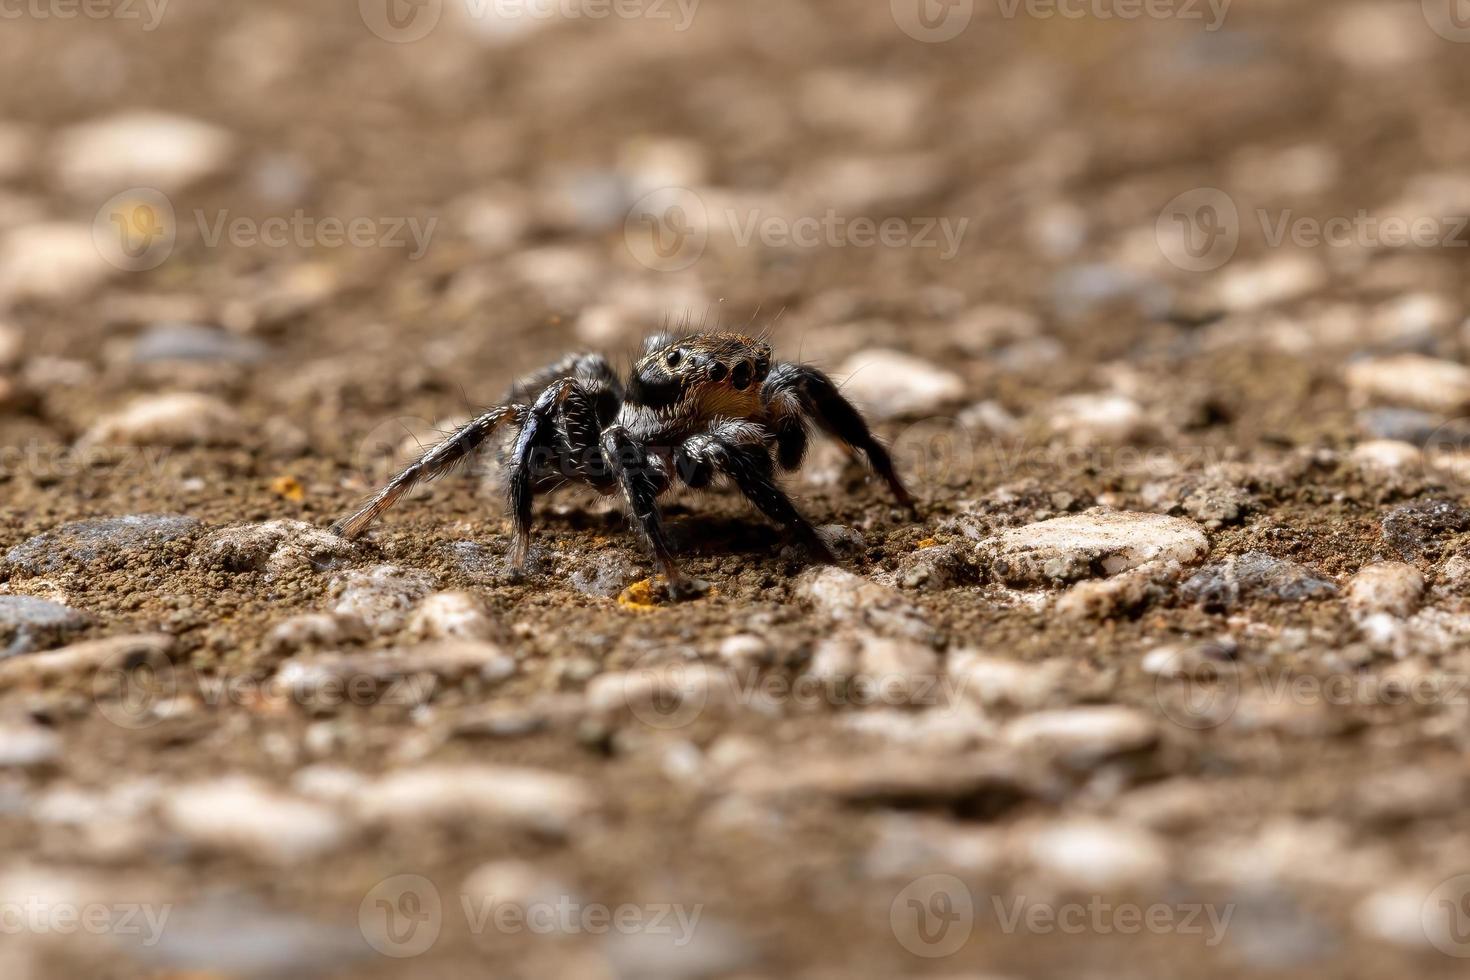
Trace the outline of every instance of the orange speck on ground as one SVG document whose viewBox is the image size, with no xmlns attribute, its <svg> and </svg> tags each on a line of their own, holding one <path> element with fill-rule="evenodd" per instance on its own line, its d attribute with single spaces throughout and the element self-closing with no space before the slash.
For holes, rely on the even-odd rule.
<svg viewBox="0 0 1470 980">
<path fill-rule="evenodd" d="M 937 546 L 939 542 L 936 538 L 931 537 L 923 539 L 917 543 L 916 550 L 920 550 L 932 547 Z"/>
<path fill-rule="evenodd" d="M 273 479 L 270 484 L 270 490 L 277 495 L 293 502 L 301 502 L 305 496 L 305 488 L 294 476 L 284 475 Z"/>
</svg>

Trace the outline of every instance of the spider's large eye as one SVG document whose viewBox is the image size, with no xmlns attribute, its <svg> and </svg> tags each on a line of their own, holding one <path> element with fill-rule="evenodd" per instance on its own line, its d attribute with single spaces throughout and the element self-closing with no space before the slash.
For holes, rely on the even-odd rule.
<svg viewBox="0 0 1470 980">
<path fill-rule="evenodd" d="M 731 382 L 734 389 L 742 391 L 749 387 L 752 380 L 753 369 L 749 362 L 742 361 L 735 366 L 732 373 Z"/>
<path fill-rule="evenodd" d="M 723 381 L 729 372 L 725 365 L 719 362 L 715 362 L 710 366 L 708 376 L 710 380 L 717 383 Z"/>
<path fill-rule="evenodd" d="M 665 358 L 667 365 L 671 367 L 677 366 L 682 361 L 682 352 L 677 349 L 668 352 Z"/>
</svg>

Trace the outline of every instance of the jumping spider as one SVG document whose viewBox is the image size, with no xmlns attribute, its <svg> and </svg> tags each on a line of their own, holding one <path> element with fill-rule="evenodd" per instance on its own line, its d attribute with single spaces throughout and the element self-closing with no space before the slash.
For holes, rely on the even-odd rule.
<svg viewBox="0 0 1470 980">
<path fill-rule="evenodd" d="M 678 481 L 697 490 L 725 477 L 764 515 L 795 534 L 817 561 L 834 562 L 832 550 L 775 481 L 774 469 L 795 470 L 805 457 L 811 423 L 838 439 L 854 458 L 862 457 L 912 516 L 916 505 L 895 471 L 889 453 L 874 437 L 862 416 L 824 373 L 810 366 L 772 362 L 768 343 L 731 332 L 691 335 L 658 334 L 647 340 L 625 383 L 619 379 L 604 356 L 573 354 L 513 384 L 507 403 L 475 418 L 433 447 L 376 493 L 362 509 L 332 527 L 337 533 L 354 539 L 421 480 L 434 480 L 465 461 L 500 427 L 512 422 L 519 432 L 508 457 L 508 497 L 515 535 L 507 558 L 512 569 L 522 569 L 528 554 L 533 496 L 569 482 L 582 483 L 605 495 L 621 493 L 636 528 L 666 578 L 670 595 L 679 598 L 695 590 L 680 572 L 666 538 L 656 500 Z"/>
</svg>

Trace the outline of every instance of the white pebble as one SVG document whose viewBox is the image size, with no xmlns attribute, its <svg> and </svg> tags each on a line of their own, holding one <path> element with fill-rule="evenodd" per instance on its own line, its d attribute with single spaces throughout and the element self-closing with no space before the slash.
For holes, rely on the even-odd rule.
<svg viewBox="0 0 1470 980">
<path fill-rule="evenodd" d="M 1084 889 L 1107 889 L 1155 882 L 1166 875 L 1168 863 L 1164 848 L 1152 834 L 1121 824 L 1089 819 L 1078 819 L 1045 827 L 1032 834 L 1028 843 L 1029 856 L 1038 868 L 1068 885 Z"/>
<path fill-rule="evenodd" d="M 359 618 L 374 634 L 393 632 L 403 625 L 415 603 L 434 589 L 434 580 L 426 573 L 390 565 L 379 565 L 370 568 L 347 571 L 334 580 L 333 591 L 337 599 L 332 611 L 338 615 Z"/>
<path fill-rule="evenodd" d="M 98 419 L 82 438 L 83 445 L 123 445 L 132 446 L 153 445 L 181 447 L 199 445 L 239 445 L 243 436 L 242 421 L 231 407 L 219 399 L 196 393 L 173 393 L 146 397 L 132 403 L 125 409 Z"/>
<path fill-rule="evenodd" d="M 337 848 L 348 834 L 344 820 L 326 806 L 285 795 L 248 777 L 234 776 L 179 787 L 165 794 L 162 805 L 164 818 L 175 830 L 193 842 L 206 848 L 234 851 L 277 864 L 289 865 Z"/>
<path fill-rule="evenodd" d="M 1114 755 L 1147 748 L 1158 740 L 1158 725 L 1146 714 L 1124 706 L 1103 705 L 1045 711 L 1022 716 L 1009 723 L 1003 731 L 1003 739 L 1017 748 L 1038 748 L 1079 763 L 1087 763 Z"/>
<path fill-rule="evenodd" d="M 1048 421 L 1052 431 L 1067 438 L 1074 445 L 1084 446 L 1101 443 L 1118 445 L 1136 441 L 1147 434 L 1150 427 L 1142 408 L 1131 399 L 1123 395 L 1103 393 L 1076 395 L 1059 399 L 1053 404 Z"/>
<path fill-rule="evenodd" d="M 422 821 L 486 819 L 512 827 L 563 836 L 579 825 L 595 808 L 595 795 L 580 778 L 534 769 L 473 765 L 428 767 L 392 772 L 363 788 L 357 799 L 360 814 L 369 821 L 399 823 L 416 828 Z"/>
<path fill-rule="evenodd" d="M 1024 582 L 1066 581 L 1102 575 L 1111 576 L 1156 560 L 1189 564 L 1205 556 L 1210 544 L 1202 527 L 1192 521 L 1158 514 L 1098 511 L 1039 522 L 1006 530 L 981 545 L 1004 580 Z"/>
<path fill-rule="evenodd" d="M 0 301 L 70 299 L 87 294 L 119 271 L 108 262 L 94 242 L 92 225 L 80 223 L 47 222 L 20 226 L 8 232 L 0 242 Z"/>
<path fill-rule="evenodd" d="M 409 619 L 407 628 L 410 635 L 423 639 L 453 639 L 474 641 L 489 640 L 495 635 L 495 626 L 488 613 L 484 603 L 479 597 L 463 591 L 450 591 L 432 594 L 425 598 Z"/>
<path fill-rule="evenodd" d="M 1354 393 L 1364 398 L 1401 406 L 1408 406 L 1449 413 L 1458 412 L 1470 406 L 1470 368 L 1455 362 L 1437 359 L 1418 354 L 1402 354 L 1394 356 L 1356 361 L 1348 366 L 1345 373 L 1347 385 Z"/>
<path fill-rule="evenodd" d="M 1386 613 L 1400 618 L 1409 616 L 1417 609 L 1422 598 L 1425 584 L 1423 576 L 1415 566 L 1400 562 L 1381 562 L 1364 566 L 1351 579 L 1347 588 L 1347 604 L 1356 611 L 1367 613 Z"/>
<path fill-rule="evenodd" d="M 1368 441 L 1355 446 L 1350 454 L 1351 460 L 1368 473 L 1386 474 L 1396 474 L 1405 472 L 1422 471 L 1425 461 L 1422 450 L 1410 443 L 1397 440 L 1381 439 Z"/>
<path fill-rule="evenodd" d="M 965 383 L 958 375 L 905 353 L 889 349 L 873 348 L 854 354 L 839 367 L 835 374 L 842 379 L 843 392 L 878 418 L 890 418 L 934 412 L 965 397 Z"/>
<path fill-rule="evenodd" d="M 125 112 L 66 128 L 58 135 L 54 148 L 55 167 L 69 188 L 79 193 L 108 195 L 131 186 L 147 186 L 167 193 L 181 189 L 223 170 L 230 160 L 234 141 L 228 132 L 217 126 L 180 116 L 155 112 Z"/>
</svg>

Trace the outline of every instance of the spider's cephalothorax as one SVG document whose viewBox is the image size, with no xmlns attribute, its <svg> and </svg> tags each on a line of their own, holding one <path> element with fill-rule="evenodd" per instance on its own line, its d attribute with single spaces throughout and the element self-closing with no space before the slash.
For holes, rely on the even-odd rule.
<svg viewBox="0 0 1470 980">
<path fill-rule="evenodd" d="M 829 547 L 776 482 L 774 469 L 795 470 L 805 457 L 810 425 L 815 424 L 869 464 L 911 514 L 915 503 L 897 475 L 887 450 L 876 440 L 862 416 L 825 374 L 810 366 L 772 362 L 769 344 L 743 335 L 716 333 L 689 335 L 658 335 L 649 339 L 624 383 L 601 355 L 574 354 L 514 384 L 506 404 L 477 417 L 425 453 L 374 496 L 361 510 L 333 526 L 338 533 L 355 538 L 417 483 L 443 475 L 468 458 L 502 425 L 513 422 L 519 431 L 508 459 L 508 496 L 515 531 L 509 561 L 517 569 L 527 558 L 533 494 L 570 481 L 624 497 L 633 521 L 676 596 L 687 589 L 666 540 L 656 499 L 679 482 L 697 489 L 725 477 L 766 516 L 794 533 L 818 560 L 833 561 Z"/>
</svg>

